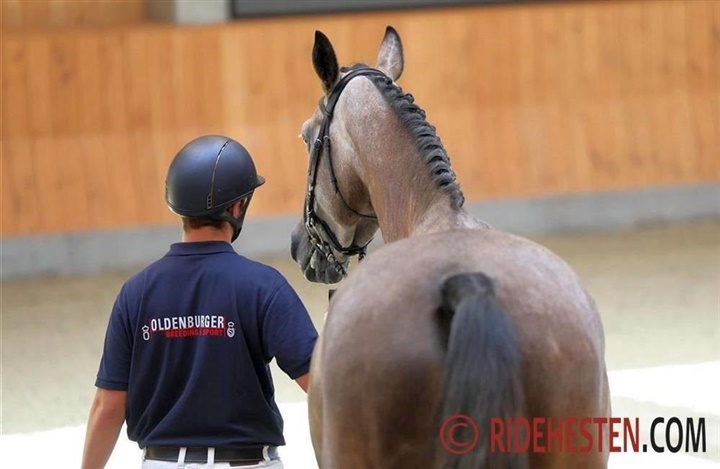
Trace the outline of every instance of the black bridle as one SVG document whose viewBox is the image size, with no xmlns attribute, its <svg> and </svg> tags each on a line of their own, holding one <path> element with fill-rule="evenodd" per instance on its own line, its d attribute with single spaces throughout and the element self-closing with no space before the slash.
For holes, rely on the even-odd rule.
<svg viewBox="0 0 720 469">
<path fill-rule="evenodd" d="M 344 206 L 350 211 L 356 215 L 363 218 L 378 219 L 373 215 L 363 214 L 350 207 L 339 188 L 333 165 L 329 129 L 335 107 L 344 88 L 355 77 L 373 75 L 387 77 L 382 71 L 368 67 L 359 67 L 353 69 L 341 78 L 328 95 L 326 105 L 321 98 L 319 106 L 324 116 L 318 135 L 313 144 L 309 158 L 309 164 L 308 183 L 305 204 L 304 217 L 305 227 L 311 242 L 316 250 L 321 253 L 340 275 L 347 276 L 346 268 L 334 257 L 333 250 L 349 257 L 358 254 L 360 261 L 365 256 L 367 248 L 372 238 L 368 242 L 361 246 L 352 245 L 348 246 L 342 246 L 328 224 L 318 216 L 315 210 L 315 190 L 320 158 L 323 153 L 327 155 L 331 178 L 334 188 Z"/>
</svg>

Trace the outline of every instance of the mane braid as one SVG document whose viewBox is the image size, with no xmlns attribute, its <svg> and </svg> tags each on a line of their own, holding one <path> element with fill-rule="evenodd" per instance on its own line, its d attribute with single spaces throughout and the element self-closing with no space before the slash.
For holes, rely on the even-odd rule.
<svg viewBox="0 0 720 469">
<path fill-rule="evenodd" d="M 403 93 L 402 89 L 393 83 L 389 77 L 372 75 L 368 77 L 396 112 L 409 131 L 423 160 L 429 169 L 431 178 L 440 190 L 449 195 L 453 209 L 458 209 L 463 206 L 465 199 L 454 172 L 451 167 L 449 157 L 440 139 L 437 135 L 435 127 L 427 122 L 424 110 L 414 103 L 414 97 L 410 94 Z"/>
</svg>

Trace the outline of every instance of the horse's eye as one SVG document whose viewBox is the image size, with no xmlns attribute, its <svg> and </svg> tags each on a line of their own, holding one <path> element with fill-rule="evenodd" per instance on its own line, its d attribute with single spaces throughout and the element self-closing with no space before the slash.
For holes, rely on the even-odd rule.
<svg viewBox="0 0 720 469">
<path fill-rule="evenodd" d="M 302 139 L 309 153 L 310 150 L 310 142 L 308 138 L 304 132 L 299 135 L 301 139 Z"/>
</svg>

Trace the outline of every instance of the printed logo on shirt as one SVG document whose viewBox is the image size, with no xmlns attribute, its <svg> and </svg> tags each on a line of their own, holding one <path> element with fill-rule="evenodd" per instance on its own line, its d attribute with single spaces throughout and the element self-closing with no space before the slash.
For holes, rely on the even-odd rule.
<svg viewBox="0 0 720 469">
<path fill-rule="evenodd" d="M 189 316 L 178 316 L 155 318 L 150 320 L 148 324 L 141 326 L 143 340 L 148 341 L 157 334 L 161 334 L 166 338 L 170 339 L 181 338 L 205 336 L 216 337 L 233 337 L 235 333 L 234 322 L 226 322 L 225 316 L 217 315 L 191 315 Z"/>
</svg>

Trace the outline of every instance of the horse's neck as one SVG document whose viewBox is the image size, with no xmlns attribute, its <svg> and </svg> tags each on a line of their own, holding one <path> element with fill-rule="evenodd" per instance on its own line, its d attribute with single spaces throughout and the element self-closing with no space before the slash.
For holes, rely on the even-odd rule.
<svg viewBox="0 0 720 469">
<path fill-rule="evenodd" d="M 452 209 L 448 200 L 443 203 L 429 207 L 418 221 L 412 228 L 411 236 L 414 236 L 458 229 L 466 229 L 489 228 L 489 225 L 482 221 L 475 218 L 463 209 Z"/>
<path fill-rule="evenodd" d="M 384 240 L 390 242 L 417 235 L 462 228 L 479 228 L 487 225 L 475 219 L 462 209 L 454 209 L 449 195 L 438 186 L 408 131 L 378 93 L 366 94 L 362 104 L 355 103 L 355 107 L 364 111 L 370 118 L 364 120 L 362 125 L 363 133 L 354 139 L 354 146 L 359 152 L 360 173 L 370 196 Z M 368 133 L 374 137 L 368 139 Z"/>
<path fill-rule="evenodd" d="M 463 209 L 456 209 L 452 207 L 449 195 L 441 191 L 432 181 L 427 173 L 427 168 L 399 165 L 387 165 L 370 176 L 369 180 L 374 182 L 368 187 L 372 203 L 377 215 L 384 242 L 391 242 L 408 237 L 456 229 L 488 227 L 484 223 L 475 219 Z M 385 159 L 385 161 L 403 161 L 400 155 L 393 155 L 391 159 Z M 419 160 L 418 155 L 411 155 L 407 158 L 415 158 L 414 162 Z M 417 175 L 414 171 L 426 171 Z"/>
</svg>

